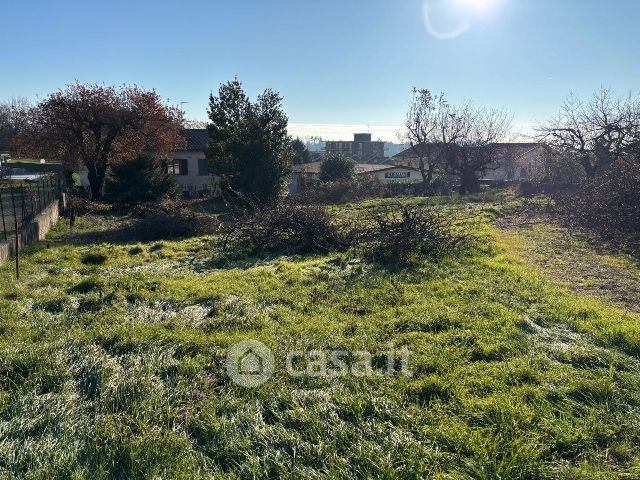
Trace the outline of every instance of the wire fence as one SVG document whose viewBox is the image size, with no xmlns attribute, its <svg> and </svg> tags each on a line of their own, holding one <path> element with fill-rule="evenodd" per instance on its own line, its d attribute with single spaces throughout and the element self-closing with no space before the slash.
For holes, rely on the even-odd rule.
<svg viewBox="0 0 640 480">
<path fill-rule="evenodd" d="M 39 175 L 29 175 L 25 178 L 17 178 L 10 176 L 0 177 L 0 215 L 1 219 L 0 230 L 0 241 L 5 241 L 13 234 L 32 222 L 38 214 L 61 197 L 62 185 L 60 176 L 56 174 L 43 174 Z"/>
</svg>

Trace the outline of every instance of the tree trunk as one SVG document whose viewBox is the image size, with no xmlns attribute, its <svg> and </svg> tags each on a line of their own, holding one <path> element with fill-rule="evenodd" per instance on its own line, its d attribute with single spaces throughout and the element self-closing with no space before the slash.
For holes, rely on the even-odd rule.
<svg viewBox="0 0 640 480">
<path fill-rule="evenodd" d="M 429 193 L 431 189 L 431 184 L 433 177 L 434 170 L 435 164 L 433 163 L 429 163 L 427 168 L 423 159 L 420 159 L 419 165 L 419 169 L 423 180 L 423 190 L 425 193 Z"/>
<path fill-rule="evenodd" d="M 593 164 L 588 156 L 581 158 L 581 163 L 585 171 L 586 175 L 588 179 L 593 179 L 595 176 L 597 169 L 597 164 L 595 165 Z"/>
<path fill-rule="evenodd" d="M 480 192 L 480 184 L 479 180 L 475 171 L 465 171 L 460 176 L 460 184 L 459 191 L 460 195 L 464 195 L 478 193 Z"/>
<path fill-rule="evenodd" d="M 91 198 L 94 200 L 102 200 L 103 196 L 103 191 L 106 173 L 106 169 L 93 167 L 88 169 L 88 179 L 89 181 Z"/>
</svg>

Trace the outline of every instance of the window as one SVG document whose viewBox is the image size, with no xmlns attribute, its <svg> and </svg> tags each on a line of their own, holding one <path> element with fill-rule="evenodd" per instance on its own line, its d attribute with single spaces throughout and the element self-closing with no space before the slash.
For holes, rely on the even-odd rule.
<svg viewBox="0 0 640 480">
<path fill-rule="evenodd" d="M 173 159 L 168 161 L 168 173 L 175 175 L 188 175 L 188 163 L 187 159 Z"/>
<path fill-rule="evenodd" d="M 207 161 L 206 159 L 198 159 L 198 175 L 201 176 L 205 176 L 209 175 L 209 170 L 208 166 Z"/>
</svg>

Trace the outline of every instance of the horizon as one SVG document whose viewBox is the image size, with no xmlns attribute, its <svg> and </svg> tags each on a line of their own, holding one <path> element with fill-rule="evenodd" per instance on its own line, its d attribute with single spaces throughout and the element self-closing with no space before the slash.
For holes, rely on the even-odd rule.
<svg viewBox="0 0 640 480">
<path fill-rule="evenodd" d="M 20 73 L 0 77 L 0 101 L 19 95 L 35 101 L 71 83 L 135 84 L 157 91 L 169 104 L 180 105 L 189 119 L 205 120 L 209 94 L 236 75 L 252 98 L 268 87 L 281 93 L 292 136 L 319 136 L 329 140 L 348 140 L 355 131 L 371 132 L 374 138 L 397 143 L 412 86 L 445 93 L 454 104 L 471 98 L 476 104 L 506 109 L 514 114 L 514 135 L 521 138 L 531 133 L 535 126 L 553 116 L 570 91 L 587 98 L 602 86 L 612 88 L 618 95 L 640 90 L 640 65 L 632 49 L 621 48 L 634 43 L 635 20 L 640 14 L 640 2 L 621 0 L 615 3 L 596 0 L 516 0 L 410 0 L 402 3 L 385 0 L 342 2 L 331 0 L 312 5 L 294 1 L 262 2 L 247 0 L 231 5 L 197 1 L 182 3 L 141 1 L 131 5 L 121 0 L 106 5 L 64 0 L 42 4 L 32 1 L 1 5 L 5 25 L 0 35 L 5 48 L 2 59 L 7 71 Z"/>
</svg>

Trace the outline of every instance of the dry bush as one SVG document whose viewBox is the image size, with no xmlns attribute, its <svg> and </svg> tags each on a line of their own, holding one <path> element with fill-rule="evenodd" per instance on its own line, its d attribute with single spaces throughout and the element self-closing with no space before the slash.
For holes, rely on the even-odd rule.
<svg viewBox="0 0 640 480">
<path fill-rule="evenodd" d="M 437 257 L 453 253 L 469 243 L 472 237 L 468 230 L 453 224 L 453 218 L 426 206 L 410 205 L 397 201 L 383 206 L 372 206 L 360 210 L 351 230 L 355 248 L 366 258 L 387 263 L 403 263 L 409 261 L 418 255 Z"/>
<path fill-rule="evenodd" d="M 65 216 L 78 216 L 96 213 L 101 214 L 108 213 L 112 210 L 112 206 L 107 203 L 94 201 L 82 196 L 69 194 L 66 198 L 66 209 L 64 213 Z"/>
<path fill-rule="evenodd" d="M 469 241 L 469 234 L 453 226 L 452 219 L 425 206 L 406 205 L 400 202 L 386 205 L 360 208 L 354 214 L 341 216 L 317 205 L 301 205 L 287 201 L 278 204 L 253 210 L 238 217 L 226 227 L 223 250 L 240 252 L 303 253 L 353 250 L 367 259 L 386 262 L 406 262 L 418 255 L 438 256 L 452 253 Z"/>
<path fill-rule="evenodd" d="M 132 210 L 131 216 L 137 219 L 133 226 L 136 238 L 142 241 L 188 237 L 207 234 L 216 231 L 220 225 L 216 218 L 210 215 L 195 212 L 183 206 L 178 202 L 165 202 L 158 204 L 152 203 L 139 205 Z"/>
<path fill-rule="evenodd" d="M 296 204 L 289 200 L 267 206 L 255 207 L 250 210 L 235 214 L 234 221 L 226 226 L 223 245 L 223 252 L 231 249 L 235 251 L 295 253 L 324 252 L 332 250 L 344 250 L 352 243 L 337 224 L 334 217 L 323 206 L 305 205 Z"/>
<path fill-rule="evenodd" d="M 640 235 L 640 162 L 620 163 L 584 185 L 575 192 L 556 195 L 555 211 L 565 223 L 573 227 L 584 228 L 597 233 L 607 239 L 616 239 L 621 236 L 629 235 L 636 236 Z"/>
<path fill-rule="evenodd" d="M 313 204 L 340 204 L 357 201 L 369 198 L 378 198 L 390 196 L 394 193 L 380 183 L 377 179 L 365 176 L 356 176 L 351 178 L 315 184 L 307 187 L 299 193 L 292 196 L 293 200 L 298 203 Z"/>
</svg>

